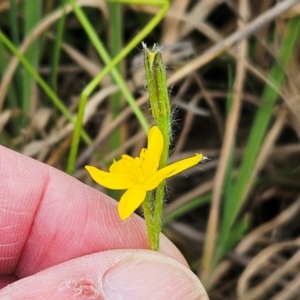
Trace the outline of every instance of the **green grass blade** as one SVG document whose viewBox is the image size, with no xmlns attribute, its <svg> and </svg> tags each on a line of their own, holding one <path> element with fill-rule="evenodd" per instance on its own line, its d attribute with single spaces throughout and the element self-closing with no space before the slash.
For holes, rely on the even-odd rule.
<svg viewBox="0 0 300 300">
<path fill-rule="evenodd" d="M 155 26 L 160 22 L 166 13 L 170 3 L 167 1 L 162 2 L 163 7 L 147 25 L 143 30 L 139 32 L 119 54 L 116 58 L 111 61 L 110 57 L 104 46 L 93 27 L 80 7 L 76 4 L 74 0 L 69 0 L 78 19 L 86 32 L 99 55 L 103 60 L 106 66 L 99 75 L 96 76 L 84 90 L 82 93 L 80 102 L 79 111 L 84 111 L 88 98 L 90 95 L 99 84 L 102 79 L 110 72 L 121 91 L 140 123 L 143 129 L 147 132 L 149 127 L 147 121 L 139 107 L 137 105 L 125 82 L 115 67 L 120 61 L 128 55 L 131 50 L 143 40 L 146 35 L 150 33 Z M 70 175 L 74 170 L 80 137 L 80 133 L 82 121 L 78 112 L 77 121 L 78 125 L 75 126 L 72 144 L 67 167 L 67 171 Z"/>
<path fill-rule="evenodd" d="M 222 243 L 222 247 L 218 248 L 218 251 L 217 251 L 213 261 L 213 266 L 216 266 L 217 264 L 228 251 L 231 250 L 244 235 L 248 228 L 248 220 L 246 216 L 244 216 L 234 224 L 235 225 L 231 227 L 230 234 L 227 235 L 226 242 Z"/>
<path fill-rule="evenodd" d="M 278 97 L 277 93 L 271 86 L 266 86 L 263 93 L 261 103 L 257 113 L 252 127 L 239 172 L 231 197 L 233 201 L 227 203 L 229 212 L 224 220 L 221 230 L 217 257 L 221 257 L 225 253 L 227 248 L 226 243 L 234 224 L 236 221 L 238 214 L 247 194 L 248 182 L 252 174 L 252 170 L 258 155 L 269 124 L 271 119 L 274 106 Z M 300 17 L 289 20 L 278 54 L 277 59 L 278 63 L 274 65 L 270 73 L 270 79 L 278 89 L 279 89 L 283 82 L 285 75 L 284 69 L 289 62 L 295 50 L 295 47 L 299 37 L 300 23 Z"/>
<path fill-rule="evenodd" d="M 15 45 L 19 45 L 19 33 L 18 18 L 17 9 L 16 0 L 10 0 L 10 5 L 9 14 L 10 24 L 11 34 L 12 40 Z"/>
<path fill-rule="evenodd" d="M 169 4 L 169 1 L 167 0 L 155 0 L 151 1 L 145 0 L 109 0 L 109 2 L 121 3 L 125 4 L 134 5 L 143 5 L 156 6 L 161 7 L 167 4 Z"/>
<path fill-rule="evenodd" d="M 42 0 L 36 0 L 34 1 L 24 1 L 24 35 L 28 34 L 40 20 L 42 16 Z M 31 78 L 25 69 L 25 73 L 23 77 L 23 85 L 22 102 L 21 107 L 25 113 L 29 112 L 31 96 L 32 96 L 33 86 L 34 82 L 32 76 Z M 25 55 L 26 59 L 28 60 L 29 64 L 35 68 L 37 67 L 38 59 L 40 50 L 39 39 L 36 39 L 31 45 L 28 49 Z"/>
<path fill-rule="evenodd" d="M 140 109 L 137 105 L 132 95 L 127 87 L 126 82 L 122 78 L 118 71 L 114 68 L 136 45 L 136 44 L 129 50 L 128 45 L 122 50 L 118 57 L 111 61 L 110 57 L 102 42 L 100 40 L 95 30 L 80 7 L 76 5 L 74 1 L 70 0 L 75 13 L 78 19 L 85 30 L 95 48 L 102 59 L 106 65 L 106 66 L 90 83 L 83 92 L 88 96 L 90 95 L 99 84 L 100 81 L 110 72 L 130 106 L 131 106 L 133 111 L 140 122 L 145 131 L 148 131 L 148 123 L 146 119 Z"/>
<path fill-rule="evenodd" d="M 11 41 L 6 37 L 4 33 L 0 30 L 0 41 L 2 41 L 5 46 L 17 57 L 28 72 L 38 83 L 44 91 L 53 102 L 53 103 L 71 123 L 75 125 L 75 121 L 72 115 L 55 93 L 49 86 L 39 75 L 34 68 L 28 61 L 17 49 Z M 88 136 L 85 132 L 82 132 L 82 137 L 84 141 L 88 144 L 92 143 L 91 142 L 90 138 Z"/>
<path fill-rule="evenodd" d="M 221 228 L 223 227 L 223 223 L 230 217 L 231 213 L 231 202 L 234 201 L 232 197 L 234 186 L 233 172 L 234 170 L 234 156 L 235 140 L 233 140 L 231 147 L 231 154 L 230 152 L 228 163 L 227 161 L 226 173 L 224 177 L 224 183 L 223 192 L 224 190 L 223 196 L 224 200 L 223 211 L 223 216 L 221 222 Z M 228 76 L 229 80 L 228 82 L 229 90 L 227 98 L 226 107 L 226 112 L 227 120 L 233 105 L 233 73 L 231 69 L 229 69 Z"/>
<path fill-rule="evenodd" d="M 57 30 L 56 38 L 55 39 L 54 48 L 51 66 L 50 77 L 50 85 L 55 92 L 57 91 L 57 84 L 58 68 L 60 55 L 61 49 L 60 49 L 63 37 L 63 36 L 65 25 L 66 16 L 65 11 L 67 0 L 63 0 L 63 5 L 62 3 L 63 8 L 63 12 L 64 12 L 60 19 L 58 23 Z"/>
<path fill-rule="evenodd" d="M 111 53 L 113 57 L 117 56 L 122 50 L 122 43 L 123 45 L 122 38 L 123 34 L 122 33 L 122 6 L 118 3 L 108 3 L 109 17 L 110 15 L 109 22 L 110 23 L 109 30 L 109 41 Z M 111 96 L 109 101 L 111 114 L 113 119 L 117 117 L 122 109 L 122 95 L 120 91 L 118 91 Z M 121 143 L 121 132 L 120 128 L 115 129 L 109 137 L 109 145 L 110 151 L 117 149 Z M 115 190 L 108 191 L 110 196 L 115 199 L 118 199 L 120 192 Z M 122 68 L 120 63 L 116 66 L 116 70 L 122 75 Z M 113 83 L 116 83 L 115 79 Z"/>
<path fill-rule="evenodd" d="M 20 108 L 20 100 L 22 96 L 22 76 L 20 68 L 17 68 L 16 73 L 15 82 L 9 86 L 8 91 L 8 107 L 13 108 Z M 15 45 L 19 45 L 19 35 L 18 14 L 17 9 L 16 0 L 10 0 L 9 18 L 11 34 L 12 40 Z M 14 133 L 18 134 L 20 130 L 21 125 L 21 121 L 18 117 L 18 119 L 14 120 Z M 1 55 L 0 61 L 2 61 L 0 66 L 2 70 L 5 70 L 7 65 L 7 59 L 6 55 Z M 6 53 L 1 48 L 0 53 Z M 18 86 L 13 86 L 16 84 Z M 0 46 L 2 48 L 3 45 Z"/>
<path fill-rule="evenodd" d="M 106 66 L 89 84 L 82 93 L 79 110 L 84 111 L 87 100 L 90 95 L 99 84 L 102 79 L 111 71 L 113 78 L 118 85 L 123 95 L 129 104 L 144 130 L 148 132 L 148 123 L 142 112 L 136 103 L 125 82 L 115 67 L 141 40 L 137 42 L 136 37 L 133 39 L 137 44 L 130 42 L 112 62 L 108 53 L 93 27 L 82 10 L 73 0 L 69 0 L 78 19 L 86 32 L 99 55 L 103 60 Z M 74 132 L 71 150 L 68 162 L 67 171 L 70 175 L 73 172 L 77 154 L 79 142 L 79 133 L 75 130 Z M 74 127 L 79 129 L 82 122 L 78 113 L 77 121 L 79 125 Z M 148 31 L 142 30 L 143 35 L 138 34 L 142 39 Z M 157 15 L 155 18 L 155 25 L 158 25 Z M 164 15 L 159 14 L 161 19 Z M 150 30 L 154 29 L 151 26 Z"/>
<path fill-rule="evenodd" d="M 232 212 L 233 217 L 230 223 L 233 223 L 237 215 L 245 197 L 245 189 L 252 172 L 253 165 L 254 165 L 271 119 L 274 106 L 278 97 L 277 91 L 268 85 L 263 92 L 261 104 L 255 118 L 254 122 L 247 145 L 236 183 L 233 195 L 233 199 L 239 199 L 239 203 L 235 203 L 232 208 Z M 285 68 L 289 62 L 295 50 L 296 44 L 299 38 L 300 24 L 300 18 L 298 17 L 290 20 L 286 29 L 286 33 L 282 41 L 277 58 L 279 62 L 275 64 L 270 73 L 270 79 L 274 82 L 278 89 L 279 89 L 283 82 L 285 75 Z"/>
<path fill-rule="evenodd" d="M 210 202 L 211 200 L 212 195 L 210 194 L 206 194 L 191 201 L 181 206 L 175 210 L 165 215 L 164 222 L 164 224 L 168 224 L 194 210 Z"/>
<path fill-rule="evenodd" d="M 122 15 L 121 8 L 120 4 L 116 3 L 109 3 L 108 6 L 110 18 L 109 22 L 110 22 L 109 36 L 110 42 L 110 46 L 111 52 L 113 57 L 117 56 L 122 50 Z M 120 113 L 122 102 L 121 104 L 122 97 L 121 93 L 117 92 L 111 96 L 110 106 L 111 108 L 111 112 L 114 119 Z M 113 150 L 120 146 L 120 131 L 116 130 L 111 136 L 110 145 L 110 149 Z M 116 64 L 116 69 L 121 75 L 121 64 Z M 114 80 L 115 84 L 117 82 Z"/>
<path fill-rule="evenodd" d="M 13 108 L 14 108 L 18 107 L 18 103 L 17 99 L 18 99 L 17 89 L 14 89 L 12 85 L 10 85 L 8 89 L 8 94 L 7 92 L 8 100 L 8 107 Z M 2 42 L 0 40 L 0 54 L 1 52 L 0 59 L 0 78 L 3 74 L 7 67 L 8 59 L 8 55 L 6 55 L 6 50 Z"/>
</svg>

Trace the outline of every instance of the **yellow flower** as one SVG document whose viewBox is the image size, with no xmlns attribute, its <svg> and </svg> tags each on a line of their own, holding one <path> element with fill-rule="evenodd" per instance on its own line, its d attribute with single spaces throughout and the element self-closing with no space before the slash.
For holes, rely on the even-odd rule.
<svg viewBox="0 0 300 300">
<path fill-rule="evenodd" d="M 128 189 L 121 198 L 118 205 L 118 210 L 121 220 L 125 220 L 139 207 L 146 197 L 146 192 L 157 188 L 160 183 L 167 178 L 172 176 L 199 163 L 203 158 L 203 154 L 195 154 L 195 156 L 176 162 L 158 170 L 159 164 L 164 142 L 162 134 L 160 130 L 157 126 L 153 126 L 149 131 L 148 140 L 148 149 L 143 148 L 140 153 L 140 156 L 135 158 L 127 155 L 122 155 L 122 158 L 111 165 L 108 172 L 103 171 L 92 166 L 87 166 L 85 167 L 93 179 L 99 184 L 107 188 L 117 190 L 121 190 Z"/>
</svg>

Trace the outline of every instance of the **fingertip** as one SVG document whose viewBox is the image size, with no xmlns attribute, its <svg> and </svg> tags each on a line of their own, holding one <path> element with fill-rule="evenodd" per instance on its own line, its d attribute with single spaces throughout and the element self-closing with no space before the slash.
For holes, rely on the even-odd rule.
<svg viewBox="0 0 300 300">
<path fill-rule="evenodd" d="M 199 280 L 190 270 L 171 258 L 151 251 L 145 252 L 136 253 L 121 261 L 108 270 L 104 275 L 102 281 L 105 300 L 116 299 L 116 295 L 121 295 L 123 299 L 143 299 L 162 300 L 167 299 L 180 300 L 184 299 L 189 300 L 204 300 L 208 299 L 205 291 Z"/>
<path fill-rule="evenodd" d="M 0 290 L 0 299 L 12 300 L 21 299 L 25 300 L 50 299 L 125 299 L 143 299 L 160 300 L 164 299 L 183 300 L 208 300 L 207 295 L 202 285 L 196 276 L 187 268 L 175 260 L 161 253 L 148 250 L 111 250 L 81 257 L 68 261 L 44 270 L 31 276 L 22 279 Z"/>
</svg>

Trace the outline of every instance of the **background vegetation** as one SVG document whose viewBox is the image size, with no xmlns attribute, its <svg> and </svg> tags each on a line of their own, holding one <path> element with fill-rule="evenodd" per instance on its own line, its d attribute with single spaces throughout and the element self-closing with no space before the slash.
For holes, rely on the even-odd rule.
<svg viewBox="0 0 300 300">
<path fill-rule="evenodd" d="M 137 156 L 140 148 L 144 146 L 147 128 L 151 123 L 143 65 L 141 41 L 145 41 L 150 48 L 154 42 L 162 45 L 173 109 L 173 129 L 171 162 L 199 151 L 211 159 L 204 164 L 168 181 L 167 204 L 165 210 L 165 233 L 181 250 L 208 290 L 210 299 L 299 299 L 300 231 L 299 215 L 300 211 L 300 94 L 299 53 L 300 6 L 297 0 L 274 1 L 242 0 L 188 0 L 158 1 L 127 0 L 110 2 L 98 0 L 57 1 L 53 0 L 0 0 L 0 144 L 65 171 L 82 181 L 98 189 L 83 168 L 86 163 L 106 169 L 113 159 L 124 153 Z M 119 194 L 110 192 L 112 197 L 118 199 Z"/>
</svg>

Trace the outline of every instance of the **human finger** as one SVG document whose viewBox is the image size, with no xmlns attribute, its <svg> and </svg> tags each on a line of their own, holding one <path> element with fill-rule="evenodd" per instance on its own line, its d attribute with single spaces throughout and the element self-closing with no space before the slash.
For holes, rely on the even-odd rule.
<svg viewBox="0 0 300 300">
<path fill-rule="evenodd" d="M 115 201 L 104 194 L 89 187 L 75 179 L 54 168 L 0 146 L 0 271 L 2 275 L 13 274 L 20 278 L 34 274 L 44 269 L 65 261 L 88 254 L 113 249 L 149 249 L 147 234 L 143 219 L 135 215 L 123 223 L 118 215 Z M 160 251 L 176 259 L 186 265 L 185 260 L 176 248 L 166 237 L 162 235 Z M 2 278 L 7 281 L 7 276 Z"/>
<path fill-rule="evenodd" d="M 161 253 L 147 250 L 111 250 L 85 256 L 68 261 L 56 266 L 51 267 L 32 276 L 27 277 L 12 284 L 6 287 L 0 291 L 0 299 L 12 300 L 21 299 L 25 300 L 46 299 L 104 299 L 108 300 L 113 299 L 140 299 L 163 300 L 167 299 L 178 300 L 207 300 L 208 298 L 204 289 L 197 277 L 187 268 L 177 261 Z"/>
</svg>

